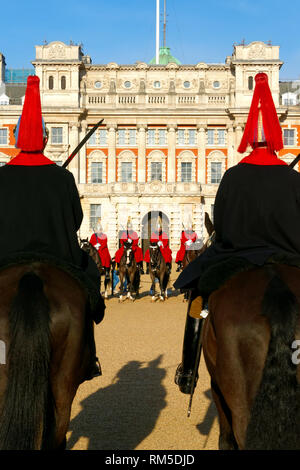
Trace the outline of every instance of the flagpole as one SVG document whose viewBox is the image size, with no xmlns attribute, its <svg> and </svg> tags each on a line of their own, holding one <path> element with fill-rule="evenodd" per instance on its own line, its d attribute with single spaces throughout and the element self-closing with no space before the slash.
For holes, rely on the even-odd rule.
<svg viewBox="0 0 300 470">
<path fill-rule="evenodd" d="M 160 13 L 160 0 L 156 0 L 156 63 L 158 66 L 159 62 L 159 39 Z"/>
</svg>

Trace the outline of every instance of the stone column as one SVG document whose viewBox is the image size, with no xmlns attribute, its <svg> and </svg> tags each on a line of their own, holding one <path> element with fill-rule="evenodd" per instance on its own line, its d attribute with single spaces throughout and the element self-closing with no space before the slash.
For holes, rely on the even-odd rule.
<svg viewBox="0 0 300 470">
<path fill-rule="evenodd" d="M 80 149 L 79 162 L 79 182 L 82 183 L 86 184 L 87 182 L 87 167 L 86 163 L 87 161 L 86 148 L 86 144 Z M 87 120 L 86 122 L 85 120 L 81 122 L 80 141 L 84 138 L 88 130 Z"/>
<path fill-rule="evenodd" d="M 176 148 L 176 132 L 177 126 L 172 124 L 167 126 L 168 134 L 168 150 L 167 171 L 167 181 L 171 183 L 176 181 Z"/>
<path fill-rule="evenodd" d="M 203 185 L 206 181 L 206 159 L 205 155 L 206 143 L 206 126 L 205 124 L 201 124 L 197 126 L 198 134 L 198 173 L 197 178 L 199 183 Z"/>
<path fill-rule="evenodd" d="M 146 131 L 147 127 L 143 124 L 139 124 L 138 126 L 137 124 L 138 138 L 138 180 L 137 178 L 138 183 L 142 183 L 146 182 Z"/>
<path fill-rule="evenodd" d="M 108 183 L 112 183 L 116 181 L 116 135 L 117 125 L 115 124 L 109 124 L 108 126 L 107 124 L 108 136 Z"/>
<path fill-rule="evenodd" d="M 71 122 L 69 125 L 69 155 L 76 148 L 79 142 L 79 123 L 77 122 Z M 69 164 L 68 166 L 68 170 L 71 171 L 75 179 L 76 183 L 79 183 L 79 157 L 77 154 Z"/>
</svg>

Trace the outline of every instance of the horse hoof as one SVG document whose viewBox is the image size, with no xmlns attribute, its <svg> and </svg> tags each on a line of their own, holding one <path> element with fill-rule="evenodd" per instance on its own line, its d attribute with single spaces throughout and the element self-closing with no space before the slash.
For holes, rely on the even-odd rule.
<svg viewBox="0 0 300 470">
<path fill-rule="evenodd" d="M 119 298 L 119 302 L 122 302 L 123 301 L 123 297 L 122 294 Z"/>
<path fill-rule="evenodd" d="M 155 302 L 156 299 L 155 296 L 152 296 L 151 301 L 154 302 Z"/>
<path fill-rule="evenodd" d="M 164 301 L 164 297 L 162 296 L 160 296 L 160 301 Z"/>
</svg>

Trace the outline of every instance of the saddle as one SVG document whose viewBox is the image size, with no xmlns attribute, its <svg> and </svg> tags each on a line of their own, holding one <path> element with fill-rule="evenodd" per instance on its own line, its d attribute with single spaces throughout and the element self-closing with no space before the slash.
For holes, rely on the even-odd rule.
<svg viewBox="0 0 300 470">
<path fill-rule="evenodd" d="M 230 257 L 230 258 L 209 266 L 198 280 L 197 285 L 197 289 L 203 297 L 208 298 L 211 293 L 219 289 L 227 281 L 236 275 L 242 272 L 258 268 L 258 265 L 251 262 L 245 258 L 235 257 Z M 274 254 L 266 259 L 264 265 L 277 264 L 283 264 L 299 268 L 300 270 L 300 256 L 286 254 L 284 253 L 277 253 L 279 254 Z"/>
<path fill-rule="evenodd" d="M 83 269 L 71 263 L 48 254 L 29 252 L 19 252 L 19 253 L 0 259 L 0 271 L 16 265 L 35 263 L 45 263 L 56 267 L 64 271 L 77 281 L 85 292 L 92 310 L 96 309 L 99 303 L 99 291 L 98 286 L 95 285 L 85 272 L 83 266 Z M 88 262 L 88 258 L 82 260 L 84 264 Z M 86 257 L 90 256 L 83 252 Z"/>
</svg>

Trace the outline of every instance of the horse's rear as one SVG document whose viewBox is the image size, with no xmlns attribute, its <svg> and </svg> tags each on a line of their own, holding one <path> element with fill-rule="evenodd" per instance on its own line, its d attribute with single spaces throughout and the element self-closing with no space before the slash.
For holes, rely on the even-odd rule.
<svg viewBox="0 0 300 470">
<path fill-rule="evenodd" d="M 203 332 L 203 349 L 208 370 L 211 376 L 213 397 L 218 411 L 220 424 L 219 449 L 300 449 L 300 397 L 299 390 L 300 374 L 294 341 L 300 338 L 299 306 L 300 302 L 300 269 L 282 265 L 273 265 L 238 274 L 217 291 L 212 294 L 209 300 L 210 314 L 205 321 Z"/>
<path fill-rule="evenodd" d="M 86 296 L 78 283 L 63 271 L 45 264 L 34 263 L 30 265 L 19 265 L 0 271 L 0 339 L 5 342 L 7 354 L 6 364 L 0 365 L 0 450 L 58 449 L 63 447 L 70 419 L 71 405 L 79 384 L 83 381 L 89 358 L 88 328 L 93 328 L 86 323 Z"/>
</svg>

